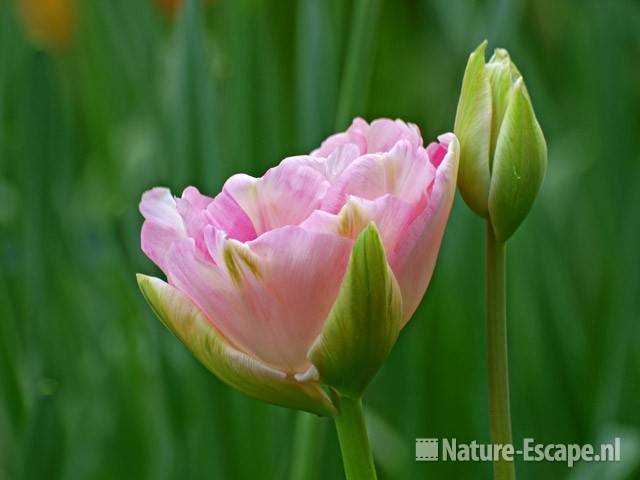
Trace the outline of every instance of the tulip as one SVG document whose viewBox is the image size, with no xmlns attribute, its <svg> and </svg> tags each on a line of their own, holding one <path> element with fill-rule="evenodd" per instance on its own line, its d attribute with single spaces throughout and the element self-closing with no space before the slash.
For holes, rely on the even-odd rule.
<svg viewBox="0 0 640 480">
<path fill-rule="evenodd" d="M 458 182 L 462 196 L 471 209 L 481 216 L 490 220 L 497 239 L 503 243 L 512 235 L 530 211 L 543 179 L 547 161 L 547 150 L 544 137 L 535 115 L 523 78 L 505 49 L 497 49 L 486 65 L 484 58 L 487 42 L 485 41 L 470 55 L 463 81 L 454 130 L 460 142 L 460 170 Z"/>
<path fill-rule="evenodd" d="M 220 194 L 212 198 L 201 194 L 195 187 L 187 187 L 180 198 L 174 198 L 166 188 L 154 188 L 143 195 L 139 208 L 145 219 L 141 234 L 142 251 L 166 274 L 167 281 L 138 274 L 139 287 L 157 316 L 211 372 L 238 390 L 265 401 L 322 415 L 336 415 L 337 402 L 326 394 L 323 384 L 345 397 L 358 399 L 385 359 L 402 328 L 412 316 L 428 286 L 454 196 L 458 161 L 458 141 L 452 133 L 443 135 L 425 148 L 417 126 L 383 118 L 370 123 L 356 118 L 348 130 L 330 137 L 309 155 L 289 157 L 258 179 L 240 173 L 227 180 Z"/>
</svg>

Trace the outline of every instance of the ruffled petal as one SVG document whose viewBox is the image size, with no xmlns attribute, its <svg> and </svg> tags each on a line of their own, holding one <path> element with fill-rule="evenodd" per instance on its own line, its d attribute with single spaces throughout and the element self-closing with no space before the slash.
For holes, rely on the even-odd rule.
<svg viewBox="0 0 640 480">
<path fill-rule="evenodd" d="M 230 196 L 228 192 L 223 190 L 206 208 L 206 214 L 211 224 L 218 229 L 224 231 L 228 237 L 242 242 L 255 239 L 257 235 L 250 218 L 247 215 L 234 199 Z"/>
<path fill-rule="evenodd" d="M 375 224 L 382 240 L 386 252 L 392 252 L 408 226 L 424 208 L 427 196 L 422 197 L 421 201 L 411 204 L 392 195 L 388 194 L 374 200 L 369 200 L 351 196 L 342 208 L 339 213 L 335 214 L 320 210 L 315 211 L 311 216 L 300 225 L 304 229 L 315 232 L 341 236 L 355 240 L 366 227 L 371 223 Z"/>
<path fill-rule="evenodd" d="M 313 156 L 328 157 L 338 148 L 347 145 L 355 146 L 361 155 L 369 153 L 380 153 L 389 151 L 401 140 L 408 141 L 415 149 L 420 147 L 424 144 L 417 125 L 405 123 L 401 120 L 393 120 L 384 118 L 375 120 L 369 124 L 361 118 L 356 118 L 345 132 L 335 134 L 324 141 L 320 147 L 312 152 Z"/>
<path fill-rule="evenodd" d="M 324 176 L 315 169 L 301 162 L 288 162 L 271 169 L 261 178 L 257 179 L 247 175 L 241 174 L 235 175 L 226 182 L 224 189 L 240 206 L 250 219 L 257 235 L 261 234 L 285 225 L 295 225 L 301 222 L 314 210 L 318 208 L 329 186 Z"/>
<path fill-rule="evenodd" d="M 348 166 L 342 175 L 331 187 L 322 202 L 322 209 L 334 213 L 340 210 L 350 195 L 371 200 L 390 194 L 409 203 L 417 202 L 423 195 L 426 187 L 433 181 L 435 168 L 429 160 L 425 148 L 414 149 L 412 145 L 407 140 L 400 140 L 389 153 L 371 154 L 360 157 Z"/>
<path fill-rule="evenodd" d="M 342 174 L 358 157 L 360 153 L 357 147 L 353 143 L 337 147 L 327 159 L 325 163 L 325 176 L 332 185 Z"/>
<path fill-rule="evenodd" d="M 140 202 L 139 209 L 145 219 L 141 233 L 141 247 L 144 253 L 160 268 L 166 272 L 164 259 L 173 242 L 187 236 L 186 229 L 181 216 L 177 210 L 175 199 L 167 188 L 156 187 L 144 193 Z"/>
<path fill-rule="evenodd" d="M 194 186 L 189 186 L 183 192 L 181 198 L 176 198 L 176 208 L 183 220 L 187 235 L 195 240 L 197 251 L 201 258 L 205 260 L 210 260 L 204 241 L 204 229 L 210 222 L 206 212 L 207 207 L 215 200 L 213 198 L 203 195 Z"/>
<path fill-rule="evenodd" d="M 235 201 L 225 191 L 214 198 L 203 195 L 194 186 L 188 186 L 180 198 L 173 197 L 167 188 L 156 188 L 144 193 L 140 205 L 140 210 L 146 220 L 142 228 L 141 239 L 143 251 L 166 273 L 164 258 L 174 242 L 189 237 L 195 241 L 196 249 L 199 259 L 206 261 L 212 260 L 204 240 L 204 232 L 209 225 L 223 232 L 226 237 L 246 241 L 256 238 L 256 234 L 249 218 Z"/>
<path fill-rule="evenodd" d="M 361 152 L 357 146 L 348 142 L 347 144 L 337 146 L 330 154 L 327 158 L 310 155 L 289 157 L 283 160 L 282 165 L 289 165 L 291 164 L 304 165 L 320 173 L 329 183 L 333 184 L 350 164 L 360 156 Z"/>
<path fill-rule="evenodd" d="M 422 146 L 423 141 L 418 128 L 413 124 L 408 124 L 400 120 L 383 119 L 374 120 L 365 132 L 365 136 L 367 143 L 367 153 L 385 152 L 390 150 L 400 141 L 408 141 L 414 149 Z"/>
<path fill-rule="evenodd" d="M 143 194 L 139 207 L 140 212 L 146 220 L 150 220 L 160 224 L 173 227 L 177 229 L 182 228 L 182 219 L 176 209 L 176 202 L 169 189 L 162 187 L 156 187 Z"/>
<path fill-rule="evenodd" d="M 432 142 L 427 147 L 427 152 L 430 161 L 435 168 L 439 167 L 441 163 L 448 151 L 447 146 L 440 143 Z"/>
<path fill-rule="evenodd" d="M 188 202 L 192 208 L 199 210 L 205 210 L 208 206 L 214 199 L 208 196 L 201 194 L 197 188 L 193 186 L 188 186 L 183 192 L 180 200 Z M 177 201 L 178 205 L 181 201 Z"/>
<path fill-rule="evenodd" d="M 370 126 L 361 118 L 356 118 L 353 121 L 351 126 L 344 132 L 335 134 L 329 137 L 322 143 L 320 147 L 312 152 L 313 156 L 328 157 L 333 153 L 336 148 L 346 145 L 352 145 L 358 149 L 359 154 L 363 154 L 367 152 L 367 141 L 365 137 L 365 132 Z"/>
<path fill-rule="evenodd" d="M 188 295 L 223 335 L 239 347 L 267 364 L 292 374 L 306 371 L 310 365 L 306 353 L 320 332 L 339 290 L 353 242 L 345 238 L 313 233 L 294 226 L 287 226 L 264 234 L 253 241 L 243 244 L 234 240 L 226 240 L 214 249 L 217 268 L 197 259 L 194 240 L 188 239 L 176 243 L 167 256 L 169 282 Z"/>
<path fill-rule="evenodd" d="M 453 201 L 455 193 L 459 154 L 459 144 L 454 134 L 446 134 L 439 137 L 440 143 L 447 148 L 447 152 L 438 167 L 428 203 L 425 209 L 409 226 L 403 234 L 390 258 L 390 263 L 400 287 L 402 293 L 404 313 L 403 326 L 408 321 L 415 311 L 427 288 L 434 268 L 443 234 Z"/>
</svg>

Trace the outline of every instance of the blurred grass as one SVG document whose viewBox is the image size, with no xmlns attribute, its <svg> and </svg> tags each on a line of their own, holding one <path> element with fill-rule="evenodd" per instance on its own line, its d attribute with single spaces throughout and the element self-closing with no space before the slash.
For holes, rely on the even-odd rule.
<svg viewBox="0 0 640 480">
<path fill-rule="evenodd" d="M 352 2 L 306 0 L 277 2 L 217 0 L 208 6 L 189 0 L 176 19 L 161 13 L 151 0 L 77 1 L 73 35 L 65 47 L 40 47 L 25 35 L 14 1 L 0 2 L 0 478 L 97 479 L 130 478 L 287 478 L 295 414 L 242 397 L 209 375 L 156 321 L 136 290 L 134 272 L 158 273 L 139 251 L 139 195 L 154 184 L 168 185 L 177 193 L 191 182 L 212 195 L 237 170 L 258 175 L 285 156 L 311 149 L 334 130 L 354 7 Z M 525 76 L 551 151 L 546 183 L 532 213 L 509 246 L 510 348 L 514 435 L 549 442 L 590 442 L 619 433 L 630 442 L 623 466 L 603 472 L 584 468 L 571 471 L 559 463 L 519 464 L 520 478 L 639 479 L 640 319 L 640 5 L 633 1 L 518 1 L 407 0 L 381 3 L 380 21 L 369 30 L 371 79 L 350 79 L 366 98 L 352 107 L 368 119 L 390 115 L 418 123 L 426 139 L 451 129 L 466 55 L 483 39 L 508 48 Z M 416 463 L 413 459 L 414 437 L 452 437 L 487 441 L 483 296 L 483 225 L 457 199 L 432 284 L 422 306 L 368 392 L 372 438 L 383 478 L 489 478 L 489 464 Z M 340 458 L 333 429 L 328 426 L 320 478 L 342 478 Z"/>
</svg>

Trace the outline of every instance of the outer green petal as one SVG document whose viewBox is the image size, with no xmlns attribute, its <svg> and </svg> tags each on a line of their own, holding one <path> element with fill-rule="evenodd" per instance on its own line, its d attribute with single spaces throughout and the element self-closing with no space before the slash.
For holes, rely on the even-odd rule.
<svg viewBox="0 0 640 480">
<path fill-rule="evenodd" d="M 355 243 L 349 265 L 339 294 L 320 335 L 310 350 L 309 357 L 323 381 L 344 395 L 355 398 L 360 397 L 364 390 L 381 366 L 390 351 L 398 336 L 402 319 L 402 307 L 401 294 L 395 278 L 387 262 L 383 245 L 375 225 L 371 223 L 359 236 Z"/>
<path fill-rule="evenodd" d="M 471 209 L 483 217 L 488 217 L 487 204 L 490 181 L 489 159 L 491 136 L 492 108 L 491 88 L 485 67 L 484 54 L 488 42 L 484 41 L 469 57 L 463 80 L 456 116 L 454 132 L 459 140 L 461 149 L 458 182 L 462 196 Z"/>
<path fill-rule="evenodd" d="M 317 383 L 301 383 L 281 372 L 266 365 L 230 345 L 204 316 L 196 306 L 181 292 L 160 279 L 139 274 L 136 279 L 145 298 L 162 323 L 179 339 L 180 339 L 201 363 L 224 382 L 246 394 L 264 401 L 291 408 L 303 410 L 322 415 L 333 416 L 337 411 L 326 394 Z"/>
<path fill-rule="evenodd" d="M 538 193 L 546 169 L 547 157 L 547 150 L 544 136 L 536 118 L 522 79 L 519 79 L 514 86 L 506 113 L 498 137 L 491 181 L 489 200 L 489 210 L 491 222 L 497 239 L 505 242 L 514 232 L 527 215 Z"/>
<path fill-rule="evenodd" d="M 491 139 L 489 162 L 490 171 L 491 169 L 497 140 L 499 132 L 507 107 L 512 88 L 515 82 L 521 75 L 511 60 L 508 53 L 505 49 L 496 49 L 493 55 L 486 66 L 487 75 L 491 86 L 492 110 Z"/>
</svg>

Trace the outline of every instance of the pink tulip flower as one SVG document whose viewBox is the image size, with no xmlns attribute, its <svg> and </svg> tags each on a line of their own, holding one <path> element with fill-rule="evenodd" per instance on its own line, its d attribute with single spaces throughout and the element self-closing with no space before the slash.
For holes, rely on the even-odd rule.
<svg viewBox="0 0 640 480">
<path fill-rule="evenodd" d="M 219 195 L 209 198 L 190 185 L 178 199 L 167 189 L 158 187 L 144 193 L 139 208 L 145 219 L 141 235 L 142 250 L 166 275 L 167 281 L 141 275 L 137 277 L 143 293 L 159 317 L 211 371 L 233 386 L 250 395 L 274 403 L 329 415 L 336 411 L 321 385 L 325 384 L 357 395 L 375 374 L 402 328 L 414 313 L 429 284 L 455 192 L 459 149 L 455 135 L 446 133 L 425 147 L 417 126 L 382 118 L 369 124 L 358 117 L 345 132 L 332 135 L 310 154 L 286 158 L 259 179 L 240 173 L 228 179 Z M 348 380 L 353 367 L 363 371 L 360 380 Z"/>
</svg>

